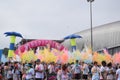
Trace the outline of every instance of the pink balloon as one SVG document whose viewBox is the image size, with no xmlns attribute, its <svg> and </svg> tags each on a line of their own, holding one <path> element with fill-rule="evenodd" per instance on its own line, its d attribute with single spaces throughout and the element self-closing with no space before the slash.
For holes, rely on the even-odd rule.
<svg viewBox="0 0 120 80">
<path fill-rule="evenodd" d="M 54 41 L 50 40 L 36 40 L 29 42 L 19 47 L 16 51 L 16 53 L 20 52 L 17 50 L 19 49 L 22 54 L 25 50 L 28 50 L 32 48 L 35 48 L 39 46 L 47 46 L 47 44 L 49 44 L 51 48 L 56 48 L 54 49 L 62 50 L 66 48 L 62 45 Z"/>
<path fill-rule="evenodd" d="M 15 52 L 17 54 L 19 54 L 18 48 Z"/>
<path fill-rule="evenodd" d="M 30 44 L 29 42 L 28 44 L 31 49 L 32 45 L 31 42 Z M 24 46 L 25 46 L 25 45 L 24 44 Z"/>
<path fill-rule="evenodd" d="M 36 41 L 38 42 L 38 46 L 40 46 L 41 45 L 41 41 Z"/>
<path fill-rule="evenodd" d="M 25 50 L 25 46 L 21 46 L 20 49 L 20 51 L 22 54 Z"/>
</svg>

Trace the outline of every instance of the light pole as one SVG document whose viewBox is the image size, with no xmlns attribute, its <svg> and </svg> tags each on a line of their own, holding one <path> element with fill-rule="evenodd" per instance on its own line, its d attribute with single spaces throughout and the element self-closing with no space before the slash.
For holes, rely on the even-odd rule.
<svg viewBox="0 0 120 80">
<path fill-rule="evenodd" d="M 90 23 L 91 35 L 91 45 L 92 55 L 93 53 L 93 30 L 92 26 L 93 28 L 92 19 L 92 2 L 95 0 L 87 0 L 90 4 Z"/>
</svg>

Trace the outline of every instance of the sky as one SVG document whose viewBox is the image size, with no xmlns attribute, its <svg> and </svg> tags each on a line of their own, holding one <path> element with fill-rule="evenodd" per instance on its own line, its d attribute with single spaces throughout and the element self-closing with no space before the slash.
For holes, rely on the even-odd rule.
<svg viewBox="0 0 120 80">
<path fill-rule="evenodd" d="M 0 43 L 0 49 L 4 48 L 5 47 L 9 47 L 9 41 L 10 37 L 5 37 L 4 32 L 9 32 L 13 31 L 18 32 L 22 34 L 24 38 L 33 39 L 63 39 L 64 37 L 73 33 L 79 32 L 83 30 L 88 29 L 90 28 L 89 9 L 89 3 L 86 1 L 88 0 L 0 0 Z M 92 7 L 93 11 L 93 27 L 120 20 L 120 0 L 95 0 L 93 3 Z M 17 38 L 16 43 L 20 41 L 21 39 L 22 38 Z"/>
</svg>

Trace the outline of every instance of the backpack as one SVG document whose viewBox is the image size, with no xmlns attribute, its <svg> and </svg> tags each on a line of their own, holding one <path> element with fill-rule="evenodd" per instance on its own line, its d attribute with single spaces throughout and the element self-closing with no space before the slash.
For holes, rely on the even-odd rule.
<svg viewBox="0 0 120 80">
<path fill-rule="evenodd" d="M 81 73 L 80 65 L 76 64 L 74 69 L 74 73 Z"/>
</svg>

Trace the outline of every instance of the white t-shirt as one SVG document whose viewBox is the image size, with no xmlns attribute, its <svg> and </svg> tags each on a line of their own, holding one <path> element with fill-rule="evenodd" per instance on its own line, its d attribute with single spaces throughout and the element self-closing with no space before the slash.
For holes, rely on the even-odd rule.
<svg viewBox="0 0 120 80">
<path fill-rule="evenodd" d="M 12 78 L 12 71 L 10 70 L 8 70 L 7 75 L 7 79 Z"/>
<path fill-rule="evenodd" d="M 79 64 L 75 64 L 72 68 L 72 70 L 73 70 L 75 74 L 81 73 L 81 66 Z"/>
<path fill-rule="evenodd" d="M 88 75 L 89 69 L 87 64 L 84 64 L 83 69 L 83 74 Z"/>
<path fill-rule="evenodd" d="M 68 80 L 69 78 L 68 74 L 66 74 L 62 73 L 61 78 L 61 80 Z"/>
<path fill-rule="evenodd" d="M 54 66 L 52 65 L 50 65 L 48 66 L 49 72 L 50 73 L 54 72 Z"/>
<path fill-rule="evenodd" d="M 30 68 L 26 73 L 26 79 L 30 79 L 33 78 L 34 73 L 34 69 L 32 68 Z"/>
<path fill-rule="evenodd" d="M 111 74 L 111 71 L 113 71 L 113 68 L 107 68 L 106 70 L 108 74 L 107 77 L 107 79 L 112 79 L 113 80 L 114 76 L 115 75 Z"/>
<path fill-rule="evenodd" d="M 99 67 L 95 66 L 93 66 L 91 70 L 92 72 L 92 80 L 99 80 L 100 78 L 99 74 L 100 70 Z"/>
<path fill-rule="evenodd" d="M 117 76 L 118 74 L 118 79 L 116 80 L 120 80 L 120 69 L 117 69 L 116 74 Z"/>
<path fill-rule="evenodd" d="M 14 69 L 12 70 L 13 76 L 13 80 L 18 80 L 18 78 L 20 74 L 20 73 L 18 69 Z"/>
<path fill-rule="evenodd" d="M 100 79 L 104 79 L 102 78 L 108 76 L 106 75 L 107 67 L 105 67 L 101 66 L 100 71 Z M 103 76 L 102 77 L 102 75 L 103 75 Z"/>
<path fill-rule="evenodd" d="M 108 67 L 105 67 L 101 66 L 100 71 L 101 72 L 106 72 L 107 68 Z"/>
<path fill-rule="evenodd" d="M 35 74 L 35 78 L 44 78 L 44 71 L 42 72 L 36 72 Z M 40 64 L 35 66 L 35 70 L 44 70 L 44 68 L 43 64 Z"/>
<path fill-rule="evenodd" d="M 69 80 L 69 78 L 68 73 L 65 72 L 61 70 L 59 70 L 57 74 L 57 80 Z"/>
</svg>

